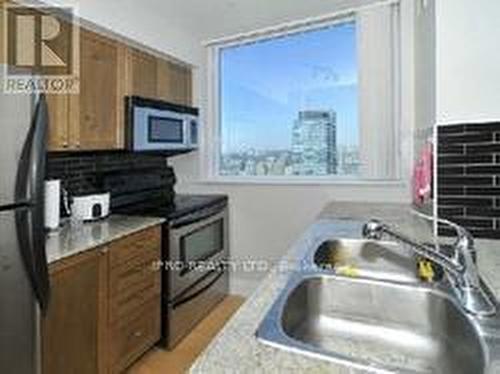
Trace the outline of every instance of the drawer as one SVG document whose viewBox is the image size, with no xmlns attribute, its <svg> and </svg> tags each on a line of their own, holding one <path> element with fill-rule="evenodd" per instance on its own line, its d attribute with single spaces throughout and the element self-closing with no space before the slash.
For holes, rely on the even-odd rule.
<svg viewBox="0 0 500 374">
<path fill-rule="evenodd" d="M 110 324 L 119 321 L 125 318 L 150 300 L 156 299 L 160 303 L 161 293 L 161 276 L 159 271 L 152 276 L 149 276 L 139 282 L 120 292 L 114 293 L 110 295 L 109 318 Z"/>
<path fill-rule="evenodd" d="M 111 369 L 112 373 L 117 373 L 121 372 L 134 362 L 138 358 L 158 341 L 160 337 L 160 302 L 155 300 L 146 304 L 127 318 L 112 326 L 110 346 L 111 358 Z"/>
<path fill-rule="evenodd" d="M 145 253 L 140 257 L 131 258 L 130 262 L 123 264 L 110 270 L 110 291 L 111 295 L 126 292 L 132 287 L 137 284 L 147 280 L 149 278 L 153 278 L 159 276 L 160 270 L 158 266 L 156 266 L 160 258 L 157 254 L 151 251 L 152 252 Z"/>
<path fill-rule="evenodd" d="M 159 259 L 161 256 L 161 226 L 156 226 L 130 235 L 114 242 L 110 246 L 110 267 L 113 268 L 117 267 L 123 264 L 128 264 L 138 259 L 143 258 L 151 253 Z"/>
</svg>

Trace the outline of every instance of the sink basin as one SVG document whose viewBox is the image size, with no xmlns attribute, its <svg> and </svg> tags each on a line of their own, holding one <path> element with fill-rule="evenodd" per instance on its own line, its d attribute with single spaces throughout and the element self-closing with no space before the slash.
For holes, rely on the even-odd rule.
<svg viewBox="0 0 500 374">
<path fill-rule="evenodd" d="M 408 283 L 414 283 L 419 281 L 416 275 L 416 263 L 412 254 L 397 244 L 390 242 L 375 242 L 367 240 L 347 239 L 325 241 L 320 245 L 314 254 L 314 263 L 323 270 L 331 270 L 340 275 L 344 275 L 362 278 L 386 280 Z"/>
<path fill-rule="evenodd" d="M 485 372 L 485 349 L 477 329 L 473 323 L 446 292 L 425 286 L 419 286 L 363 279 L 354 279 L 332 275 L 312 275 L 307 277 L 299 276 L 291 280 L 264 319 L 257 333 L 258 338 L 269 344 L 316 357 L 345 363 L 374 372 L 395 373 L 428 373 L 479 374 Z"/>
</svg>

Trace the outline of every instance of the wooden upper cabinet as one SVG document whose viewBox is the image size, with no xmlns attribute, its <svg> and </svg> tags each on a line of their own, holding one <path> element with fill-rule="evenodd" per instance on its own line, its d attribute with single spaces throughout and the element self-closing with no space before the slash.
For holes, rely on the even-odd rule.
<svg viewBox="0 0 500 374">
<path fill-rule="evenodd" d="M 168 60 L 156 57 L 146 52 L 133 48 L 129 48 L 127 62 L 128 94 L 149 98 L 153 98 L 184 105 L 191 105 L 191 71 L 188 67 L 168 61 Z"/>
<path fill-rule="evenodd" d="M 70 145 L 69 120 L 69 95 L 63 94 L 48 94 L 46 96 L 48 111 L 49 122 L 48 141 L 48 149 L 51 151 L 64 151 L 69 149 Z"/>
<path fill-rule="evenodd" d="M 183 105 L 192 105 L 191 88 L 192 82 L 191 69 L 185 65 L 177 64 L 121 43 L 85 29 L 80 29 L 80 49 L 79 53 L 80 89 L 79 94 L 47 95 L 49 114 L 49 128 L 48 151 L 79 151 L 124 149 L 125 116 L 124 99 L 125 95 L 134 95 L 148 98 L 159 99 Z M 65 46 L 61 44 L 58 48 L 64 51 Z"/>
<path fill-rule="evenodd" d="M 42 319 L 41 327 L 42 333 L 42 374 L 64 374 L 68 373 L 89 374 L 106 373 L 106 364 L 104 352 L 107 346 L 106 326 L 107 308 L 106 296 L 107 292 L 107 265 L 108 257 L 104 247 L 94 251 L 90 251 L 50 265 L 51 299 L 47 313 Z"/>
<path fill-rule="evenodd" d="M 48 147 L 49 151 L 110 150 L 124 148 L 124 121 L 125 67 L 125 47 L 119 43 L 95 33 L 81 29 L 80 34 L 80 89 L 79 94 L 47 95 L 49 115 L 49 126 Z"/>
<path fill-rule="evenodd" d="M 129 90 L 130 94 L 148 98 L 155 98 L 157 95 L 157 58 L 154 56 L 142 51 L 133 48 L 129 48 L 128 53 Z"/>
<path fill-rule="evenodd" d="M 157 96 L 159 99 L 171 102 L 174 96 L 173 91 L 174 91 L 171 84 L 171 73 L 170 62 L 159 58 L 157 65 Z"/>
<path fill-rule="evenodd" d="M 157 68 L 157 86 L 158 98 L 170 102 L 183 105 L 192 105 L 191 91 L 192 79 L 191 74 L 191 70 L 187 67 L 167 61 L 159 58 Z"/>
<path fill-rule="evenodd" d="M 191 70 L 187 67 L 179 65 L 172 64 L 172 85 L 174 88 L 174 96 L 173 101 L 180 104 L 187 105 L 191 105 L 192 101 L 191 96 L 191 84 L 192 86 Z"/>
<path fill-rule="evenodd" d="M 88 150 L 96 150 L 119 149 L 124 147 L 123 132 L 124 128 L 123 119 L 123 82 L 124 56 L 123 47 L 118 43 L 102 36 L 82 29 L 80 33 L 80 95 L 71 95 L 70 102 L 70 122 L 72 126 L 70 130 L 73 144 L 77 149 Z"/>
<path fill-rule="evenodd" d="M 0 0 L 0 64 L 2 64 L 6 63 L 6 57 L 4 53 L 5 51 L 5 44 L 4 46 L 5 41 L 4 28 L 5 28 L 4 19 L 5 19 L 4 12 L 4 8 L 8 2 L 4 0 Z"/>
</svg>

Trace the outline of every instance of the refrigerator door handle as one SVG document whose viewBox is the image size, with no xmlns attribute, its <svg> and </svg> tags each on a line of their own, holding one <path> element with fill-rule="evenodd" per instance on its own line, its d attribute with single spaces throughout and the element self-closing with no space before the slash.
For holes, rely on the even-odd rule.
<svg viewBox="0 0 500 374">
<path fill-rule="evenodd" d="M 29 273 L 33 289 L 40 305 L 41 310 L 45 311 L 48 304 L 50 287 L 49 282 L 48 268 L 45 250 L 44 211 L 44 181 L 46 158 L 46 141 L 48 121 L 47 105 L 43 93 L 37 102 L 32 120 L 32 124 L 22 151 L 16 186 L 16 192 L 28 202 L 30 216 L 25 218 L 18 217 L 17 222 L 19 240 L 26 266 Z"/>
<path fill-rule="evenodd" d="M 36 204 L 39 198 L 38 194 L 40 189 L 39 178 L 42 178 L 42 186 L 45 170 L 46 137 L 47 135 L 47 109 L 45 96 L 41 93 L 36 101 L 35 108 L 32 115 L 31 124 L 22 148 L 18 164 L 15 186 L 15 193 L 14 200 L 20 204 Z"/>
<path fill-rule="evenodd" d="M 31 230 L 33 239 L 34 262 L 37 281 L 35 287 L 39 289 L 38 298 L 41 310 L 45 312 L 48 306 L 50 290 L 48 267 L 45 246 L 45 227 L 44 222 L 45 200 L 45 194 L 44 183 L 46 168 L 46 147 L 48 127 L 48 110 L 45 95 L 41 94 L 38 100 L 37 107 L 34 118 L 34 134 L 31 153 L 31 176 L 30 180 L 32 195 L 32 213 L 33 217 Z"/>
</svg>

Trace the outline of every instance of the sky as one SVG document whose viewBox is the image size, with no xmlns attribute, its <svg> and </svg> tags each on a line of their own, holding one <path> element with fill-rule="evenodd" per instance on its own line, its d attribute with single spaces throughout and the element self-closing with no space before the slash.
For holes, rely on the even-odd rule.
<svg viewBox="0 0 500 374">
<path fill-rule="evenodd" d="M 289 149 L 291 145 L 292 126 L 300 110 L 334 110 L 337 114 L 337 145 L 358 145 L 357 116 L 357 80 L 356 29 L 353 21 L 320 29 L 233 47 L 222 48 L 220 55 L 221 122 L 222 148 L 223 153 L 239 151 L 251 148 L 262 150 L 269 149 Z"/>
</svg>

